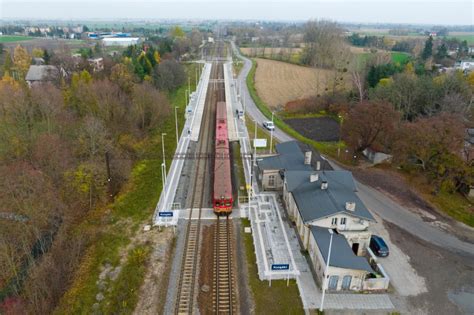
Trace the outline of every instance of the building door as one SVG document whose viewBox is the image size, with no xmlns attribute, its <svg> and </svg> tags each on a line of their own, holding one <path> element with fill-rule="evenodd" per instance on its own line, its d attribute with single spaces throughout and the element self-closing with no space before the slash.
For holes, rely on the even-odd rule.
<svg viewBox="0 0 474 315">
<path fill-rule="evenodd" d="M 359 245 L 359 243 L 353 243 L 352 245 L 352 249 L 355 255 L 358 255 Z"/>
<path fill-rule="evenodd" d="M 342 285 L 342 289 L 345 290 L 349 290 L 352 278 L 352 276 L 347 275 L 343 277 Z"/>
<path fill-rule="evenodd" d="M 330 276 L 329 280 L 328 289 L 331 290 L 337 290 L 338 280 L 339 277 L 337 276 Z"/>
</svg>

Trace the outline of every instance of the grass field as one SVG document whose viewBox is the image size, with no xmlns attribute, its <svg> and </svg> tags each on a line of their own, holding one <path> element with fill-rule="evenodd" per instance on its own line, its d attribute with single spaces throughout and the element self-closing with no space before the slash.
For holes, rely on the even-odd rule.
<svg viewBox="0 0 474 315">
<path fill-rule="evenodd" d="M 29 40 L 34 39 L 34 37 L 24 36 L 5 35 L 3 35 L 1 36 L 0 37 L 0 43 L 8 43 L 12 42 L 25 41 Z"/>
<path fill-rule="evenodd" d="M 258 94 L 262 99 L 271 109 L 278 110 L 282 109 L 287 102 L 297 99 L 305 98 L 319 94 L 323 94 L 331 84 L 331 80 L 334 74 L 333 71 L 300 66 L 284 62 L 265 59 L 257 58 L 257 67 L 255 77 L 255 83 Z"/>
<path fill-rule="evenodd" d="M 255 314 L 285 315 L 290 314 L 294 315 L 299 314 L 304 314 L 304 310 L 301 301 L 298 288 L 295 280 L 290 280 L 288 288 L 285 280 L 273 280 L 270 287 L 268 281 L 259 281 L 256 260 L 253 244 L 252 235 L 243 232 L 243 227 L 249 227 L 250 223 L 248 219 L 242 219 L 242 228 L 241 232 L 243 236 L 244 240 L 246 256 L 247 260 L 249 284 L 255 305 Z"/>
</svg>

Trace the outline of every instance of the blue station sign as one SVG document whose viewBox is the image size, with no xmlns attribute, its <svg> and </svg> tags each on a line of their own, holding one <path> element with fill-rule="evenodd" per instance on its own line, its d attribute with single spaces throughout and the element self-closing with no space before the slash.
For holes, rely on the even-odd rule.
<svg viewBox="0 0 474 315">
<path fill-rule="evenodd" d="M 159 217 L 173 217 L 173 212 L 159 212 Z"/>
<path fill-rule="evenodd" d="M 272 264 L 271 269 L 274 270 L 289 270 L 289 264 Z"/>
</svg>

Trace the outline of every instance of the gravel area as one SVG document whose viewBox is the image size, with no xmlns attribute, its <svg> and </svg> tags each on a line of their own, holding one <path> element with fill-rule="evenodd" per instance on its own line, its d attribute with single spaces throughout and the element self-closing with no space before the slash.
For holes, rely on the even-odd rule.
<svg viewBox="0 0 474 315">
<path fill-rule="evenodd" d="M 350 169 L 356 179 L 365 184 L 380 190 L 385 194 L 417 214 L 426 222 L 439 227 L 449 232 L 464 241 L 474 243 L 474 228 L 469 227 L 464 224 L 460 223 L 437 210 L 410 187 L 410 184 L 401 175 L 390 169 L 382 169 L 374 167 L 363 168 L 359 167 Z"/>
<path fill-rule="evenodd" d="M 185 238 L 185 232 L 186 222 L 182 221 L 179 221 L 176 230 L 177 235 L 176 246 L 173 254 L 173 258 L 169 261 L 171 265 L 170 275 L 166 298 L 166 302 L 164 306 L 164 310 L 163 314 L 173 314 L 175 308 L 176 298 L 178 286 L 181 267 L 181 262 L 184 248 Z"/>
<path fill-rule="evenodd" d="M 406 298 L 407 303 L 408 313 L 415 314 L 474 314 L 474 256 L 462 256 L 426 242 L 416 237 L 404 230 L 391 223 L 385 222 L 384 224 L 389 232 L 391 242 L 401 249 L 404 253 L 410 257 L 410 263 L 419 276 L 424 278 L 428 292 Z"/>
</svg>

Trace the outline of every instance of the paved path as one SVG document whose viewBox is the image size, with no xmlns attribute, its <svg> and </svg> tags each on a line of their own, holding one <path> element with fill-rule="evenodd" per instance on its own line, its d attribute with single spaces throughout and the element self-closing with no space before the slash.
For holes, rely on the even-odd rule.
<svg viewBox="0 0 474 315">
<path fill-rule="evenodd" d="M 357 182 L 358 190 L 358 195 L 370 210 L 378 215 L 383 219 L 396 225 L 416 236 L 428 242 L 464 255 L 474 256 L 474 244 L 463 241 L 437 227 L 433 226 L 428 223 L 423 221 L 420 217 L 381 192 L 359 182 Z M 247 113 L 261 125 L 264 121 L 268 120 L 259 110 L 251 98 L 246 85 L 246 78 L 251 68 L 252 62 L 240 54 L 233 43 L 232 43 L 235 54 L 244 61 L 244 65 L 237 79 L 241 81 L 242 95 L 245 99 L 246 109 Z M 274 137 L 282 142 L 286 141 L 295 140 L 277 127 L 274 132 Z M 328 160 L 335 169 L 343 169 L 332 161 Z"/>
</svg>

